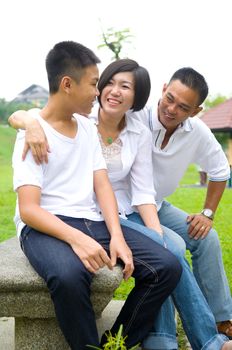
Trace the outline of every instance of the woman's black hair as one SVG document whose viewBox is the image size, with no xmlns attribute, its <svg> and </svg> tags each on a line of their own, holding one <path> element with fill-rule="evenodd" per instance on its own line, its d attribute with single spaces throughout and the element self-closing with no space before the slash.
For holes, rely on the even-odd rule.
<svg viewBox="0 0 232 350">
<path fill-rule="evenodd" d="M 112 78 L 116 74 L 123 72 L 132 72 L 134 77 L 134 91 L 135 89 L 134 102 L 132 108 L 133 111 L 138 111 L 143 109 L 149 97 L 151 86 L 150 77 L 148 71 L 144 67 L 140 66 L 136 61 L 129 59 L 120 59 L 115 61 L 108 65 L 102 73 L 98 83 L 98 89 L 100 93 L 98 100 L 101 106 L 101 97 L 102 91 Z"/>
</svg>

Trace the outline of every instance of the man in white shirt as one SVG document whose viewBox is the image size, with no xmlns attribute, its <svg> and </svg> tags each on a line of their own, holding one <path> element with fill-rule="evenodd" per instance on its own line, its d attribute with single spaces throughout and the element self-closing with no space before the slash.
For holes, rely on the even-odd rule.
<svg viewBox="0 0 232 350">
<path fill-rule="evenodd" d="M 24 162 L 20 157 L 24 146 L 24 134 L 18 133 L 13 156 L 14 178 L 14 188 L 17 192 L 18 199 L 15 220 L 17 231 L 23 251 L 34 268 L 46 282 L 53 301 L 58 322 L 67 342 L 72 350 L 80 350 L 87 349 L 89 344 L 98 347 L 99 343 L 94 313 L 90 298 L 90 287 L 93 275 L 100 267 L 107 266 L 111 269 L 117 261 L 122 264 L 125 280 L 133 274 L 136 282 L 134 287 L 112 328 L 112 334 L 116 333 L 122 323 L 127 346 L 130 347 L 142 341 L 152 326 L 153 321 L 162 304 L 178 283 L 181 273 L 181 266 L 175 257 L 166 249 L 144 236 L 131 229 L 121 229 L 119 223 L 118 210 L 114 194 L 107 175 L 106 165 L 102 155 L 95 126 L 86 118 L 74 113 L 89 114 L 94 101 L 99 92 L 97 88 L 98 76 L 97 64 L 99 60 L 92 51 L 80 44 L 69 41 L 57 43 L 48 54 L 46 61 L 50 93 L 47 105 L 43 108 L 37 118 L 47 137 L 52 151 L 47 164 L 37 165 L 32 159 L 32 153 L 29 152 Z M 98 212 L 94 198 L 95 193 L 102 215 Z"/>
<path fill-rule="evenodd" d="M 160 223 L 179 234 L 185 240 L 187 248 L 192 253 L 192 261 L 193 271 L 200 287 L 208 302 L 217 322 L 219 331 L 230 337 L 232 336 L 232 328 L 230 320 L 232 316 L 232 304 L 231 295 L 226 275 L 224 270 L 220 245 L 217 233 L 212 227 L 215 213 L 230 175 L 230 169 L 225 155 L 221 147 L 210 130 L 196 115 L 202 110 L 201 106 L 208 94 L 208 86 L 203 76 L 191 68 L 183 68 L 175 72 L 168 84 L 164 85 L 161 98 L 156 106 L 146 108 L 141 112 L 132 113 L 135 117 L 147 125 L 153 133 L 153 155 L 154 181 L 157 194 L 156 198 L 158 206 Z M 204 169 L 207 173 L 209 178 L 206 198 L 201 212 L 193 215 L 188 214 L 164 200 L 165 197 L 171 195 L 176 189 L 187 168 L 191 163 L 195 163 Z"/>
</svg>

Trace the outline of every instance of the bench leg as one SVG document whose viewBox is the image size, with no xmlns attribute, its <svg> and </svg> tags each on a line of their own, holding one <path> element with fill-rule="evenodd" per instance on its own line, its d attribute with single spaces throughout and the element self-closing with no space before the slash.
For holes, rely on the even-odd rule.
<svg viewBox="0 0 232 350">
<path fill-rule="evenodd" d="M 15 318 L 15 350 L 68 350 L 69 347 L 61 331 L 55 318 L 39 319 L 19 318 Z"/>
<path fill-rule="evenodd" d="M 68 350 L 69 348 L 55 318 L 34 319 L 24 318 L 15 318 L 15 350 Z M 100 339 L 105 330 L 109 330 L 112 326 L 122 307 L 125 301 L 118 301 L 112 300 L 108 305 L 103 312 L 101 317 L 97 318 L 96 321 L 99 335 Z"/>
</svg>

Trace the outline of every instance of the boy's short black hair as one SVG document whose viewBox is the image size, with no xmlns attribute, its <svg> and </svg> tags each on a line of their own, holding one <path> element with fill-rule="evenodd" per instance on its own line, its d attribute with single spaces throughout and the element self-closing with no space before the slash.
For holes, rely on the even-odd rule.
<svg viewBox="0 0 232 350">
<path fill-rule="evenodd" d="M 74 79 L 75 81 L 79 82 L 83 73 L 83 71 L 87 66 L 95 65 L 100 62 L 99 58 L 91 50 L 79 43 L 71 41 L 65 41 L 58 43 L 51 49 L 46 58 L 46 67 L 48 78 L 49 86 L 49 90 L 51 94 L 58 92 L 60 82 L 63 76 L 67 75 Z"/>
<path fill-rule="evenodd" d="M 134 77 L 135 88 L 135 92 L 134 101 L 132 108 L 133 111 L 138 111 L 144 108 L 149 96 L 151 87 L 150 77 L 148 72 L 145 68 L 140 66 L 136 61 L 129 59 L 120 59 L 115 61 L 108 65 L 102 73 L 99 80 L 98 87 L 100 94 L 98 97 L 98 99 L 101 106 L 101 97 L 102 91 L 112 78 L 115 74 L 123 72 L 132 72 Z"/>
</svg>

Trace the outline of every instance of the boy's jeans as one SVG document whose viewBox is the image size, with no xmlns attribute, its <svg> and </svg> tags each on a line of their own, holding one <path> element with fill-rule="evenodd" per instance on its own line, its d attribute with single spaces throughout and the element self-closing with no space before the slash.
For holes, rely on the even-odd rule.
<svg viewBox="0 0 232 350">
<path fill-rule="evenodd" d="M 26 226 L 23 230 L 20 238 L 22 249 L 32 265 L 47 283 L 55 308 L 56 315 L 61 329 L 71 349 L 78 350 L 87 349 L 87 345 L 99 345 L 94 313 L 90 299 L 90 287 L 93 276 L 84 266 L 69 244 Z M 120 325 L 123 324 L 124 330 L 124 335 L 127 335 L 126 344 L 130 347 L 142 341 L 152 327 L 153 322 L 162 304 L 178 283 L 181 273 L 181 267 L 178 261 L 169 251 L 145 236 L 129 228 L 124 228 L 124 236 L 133 254 L 135 269 L 133 275 L 135 279 L 135 286 L 129 295 L 111 331 L 114 335 L 118 330 Z M 78 229 L 90 236 L 97 241 L 109 252 L 110 237 L 104 222 L 96 222 L 85 219 L 78 219 L 60 216 L 58 217 L 69 225 Z"/>
</svg>

